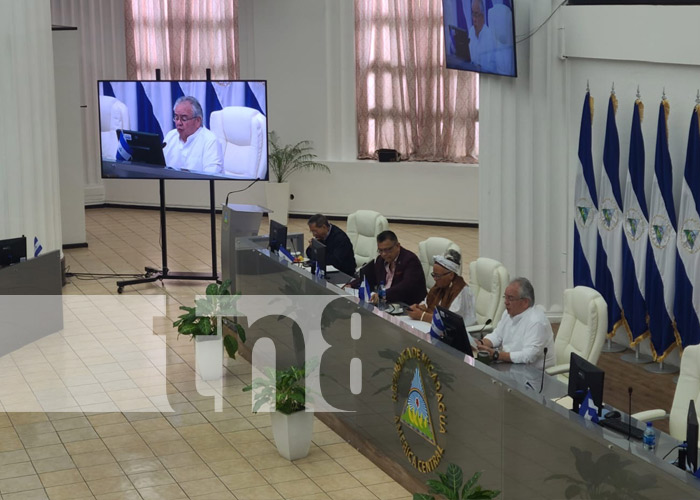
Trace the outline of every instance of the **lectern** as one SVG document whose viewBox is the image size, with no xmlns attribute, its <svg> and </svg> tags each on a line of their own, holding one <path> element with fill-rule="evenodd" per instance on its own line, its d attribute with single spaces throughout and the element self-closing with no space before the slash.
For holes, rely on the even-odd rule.
<svg viewBox="0 0 700 500">
<path fill-rule="evenodd" d="M 266 208 L 258 205 L 240 204 L 229 204 L 223 206 L 222 211 L 221 259 L 222 263 L 222 281 L 231 280 L 231 289 L 232 293 L 236 293 L 236 238 L 241 237 L 257 236 L 263 213 L 270 211 Z"/>
</svg>

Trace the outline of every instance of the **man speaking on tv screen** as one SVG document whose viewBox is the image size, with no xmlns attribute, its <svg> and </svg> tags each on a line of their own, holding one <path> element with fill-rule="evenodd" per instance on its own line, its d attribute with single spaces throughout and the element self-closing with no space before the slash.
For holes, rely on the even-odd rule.
<svg viewBox="0 0 700 500">
<path fill-rule="evenodd" d="M 167 167 L 174 169 L 218 175 L 223 175 L 221 145 L 214 134 L 202 125 L 203 121 L 203 113 L 201 105 L 195 97 L 189 96 L 183 96 L 177 99 L 173 108 L 173 121 L 176 127 L 166 134 L 165 139 L 164 155 Z"/>
</svg>

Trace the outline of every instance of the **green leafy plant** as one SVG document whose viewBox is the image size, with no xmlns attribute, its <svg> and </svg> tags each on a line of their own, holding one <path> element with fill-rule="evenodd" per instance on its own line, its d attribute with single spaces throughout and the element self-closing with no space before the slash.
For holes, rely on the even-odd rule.
<svg viewBox="0 0 700 500">
<path fill-rule="evenodd" d="M 293 145 L 280 145 L 278 136 L 273 130 L 269 134 L 269 147 L 268 162 L 270 170 L 275 177 L 278 183 L 286 182 L 290 175 L 297 171 L 314 170 L 330 173 L 328 166 L 317 161 L 317 155 L 313 152 L 313 148 L 310 142 L 306 140 L 297 143 Z"/>
<path fill-rule="evenodd" d="M 178 309 L 185 311 L 172 325 L 177 328 L 179 335 L 188 335 L 193 338 L 199 335 L 217 335 L 221 316 L 224 315 L 228 316 L 234 313 L 234 304 L 238 297 L 231 294 L 230 289 L 230 279 L 220 284 L 214 283 L 208 285 L 205 292 L 206 296 L 195 300 L 195 307 L 182 306 Z M 239 345 L 238 339 L 244 343 L 246 339 L 245 330 L 238 322 L 229 323 L 235 334 L 224 336 L 223 343 L 227 353 L 231 358 L 235 358 Z"/>
<path fill-rule="evenodd" d="M 495 498 L 500 494 L 500 490 L 486 490 L 477 484 L 482 472 L 476 472 L 463 486 L 463 471 L 457 464 L 449 464 L 446 473 L 437 473 L 439 480 L 431 479 L 426 482 L 429 489 L 429 493 L 436 493 L 449 500 L 484 499 L 491 499 Z M 416 493 L 412 496 L 414 500 L 435 500 L 435 496 L 428 494 Z"/>
<path fill-rule="evenodd" d="M 244 392 L 261 389 L 256 394 L 253 412 L 257 412 L 265 404 L 271 405 L 274 403 L 276 410 L 287 415 L 304 410 L 307 399 L 306 388 L 302 381 L 306 375 L 306 367 L 292 366 L 285 370 L 276 370 L 269 368 L 264 371 L 265 377 L 253 380 L 251 384 L 243 388 Z"/>
</svg>

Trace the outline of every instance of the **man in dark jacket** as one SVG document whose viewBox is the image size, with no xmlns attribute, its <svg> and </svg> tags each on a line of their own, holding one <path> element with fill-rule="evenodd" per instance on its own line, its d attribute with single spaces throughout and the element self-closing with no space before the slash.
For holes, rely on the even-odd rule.
<svg viewBox="0 0 700 500">
<path fill-rule="evenodd" d="M 347 234 L 339 228 L 330 224 L 326 216 L 319 214 L 315 214 L 308 221 L 309 229 L 315 239 L 326 245 L 326 264 L 333 266 L 341 272 L 350 276 L 354 276 L 356 265 L 353 246 Z M 307 248 L 306 253 L 307 257 L 310 257 L 310 248 Z M 312 243 L 309 239 L 309 245 Z"/>
<path fill-rule="evenodd" d="M 420 303 L 426 297 L 426 281 L 419 258 L 412 252 L 400 246 L 395 232 L 387 230 L 377 235 L 377 245 L 379 255 L 373 263 L 369 263 L 361 269 L 367 278 L 370 287 L 375 290 L 382 281 L 387 289 L 387 302 L 402 302 L 408 304 Z M 376 301 L 374 293 L 371 300 Z"/>
</svg>

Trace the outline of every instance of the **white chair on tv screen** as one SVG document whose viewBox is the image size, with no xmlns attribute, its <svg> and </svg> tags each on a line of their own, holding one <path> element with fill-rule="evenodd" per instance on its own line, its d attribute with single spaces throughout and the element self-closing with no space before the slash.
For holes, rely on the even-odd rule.
<svg viewBox="0 0 700 500">
<path fill-rule="evenodd" d="M 118 141 L 116 130 L 130 130 L 130 120 L 127 107 L 124 103 L 114 97 L 101 95 L 99 96 L 100 102 L 100 122 L 101 136 L 102 158 L 106 160 L 115 160 L 119 142 Z"/>
<path fill-rule="evenodd" d="M 247 179 L 264 178 L 267 165 L 267 133 L 265 116 L 255 109 L 241 106 L 232 106 L 210 113 L 210 129 L 217 137 L 221 143 L 223 154 L 223 167 L 224 175 L 234 178 Z"/>
</svg>

